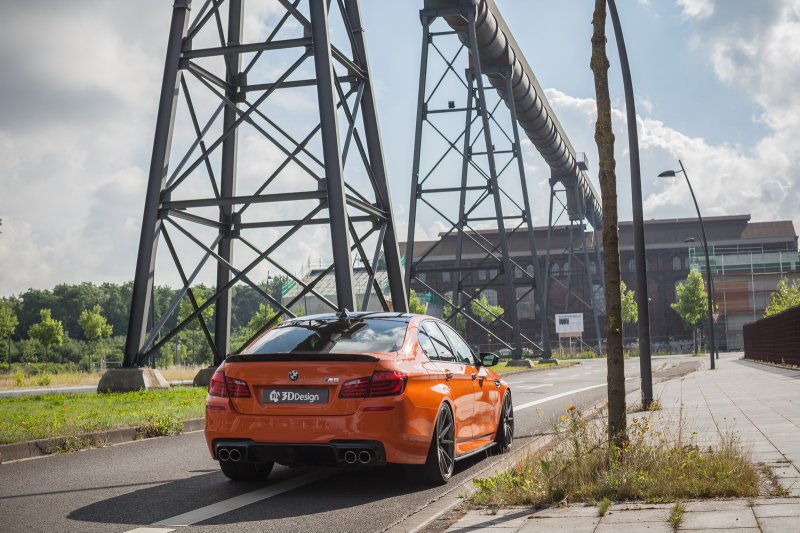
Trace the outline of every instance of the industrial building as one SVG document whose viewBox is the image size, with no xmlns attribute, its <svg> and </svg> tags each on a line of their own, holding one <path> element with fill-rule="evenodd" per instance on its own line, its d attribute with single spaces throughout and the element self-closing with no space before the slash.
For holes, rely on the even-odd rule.
<svg viewBox="0 0 800 533">
<path fill-rule="evenodd" d="M 723 350 L 739 350 L 743 347 L 742 326 L 762 316 L 778 281 L 783 277 L 799 279 L 798 236 L 791 221 L 752 222 L 749 215 L 712 217 L 704 219 L 719 315 L 716 328 L 719 347 Z M 676 285 L 686 279 L 690 268 L 698 268 L 705 275 L 705 264 L 699 223 L 696 218 L 658 219 L 645 221 L 646 252 L 652 340 L 655 351 L 689 349 L 692 337 L 670 306 L 676 299 Z M 585 322 L 583 342 L 592 347 L 598 344 L 593 323 L 592 301 L 603 332 L 605 315 L 601 288 L 602 274 L 596 261 L 595 243 L 602 245 L 600 235 L 579 225 L 554 226 L 551 236 L 549 316 L 550 337 L 557 340 L 553 318 L 556 313 L 583 312 Z M 456 234 L 440 235 L 441 242 L 433 248 L 437 241 L 417 242 L 414 249 L 415 255 L 434 249 L 425 261 L 432 268 L 442 268 L 437 272 L 418 273 L 418 277 L 436 292 L 449 298 L 453 291 L 452 275 L 446 268 L 454 262 Z M 464 293 L 484 285 L 498 274 L 479 263 L 485 254 L 465 240 L 461 263 L 472 268 L 461 289 Z M 635 287 L 635 268 L 633 254 L 633 228 L 631 222 L 621 221 L 620 226 L 620 261 L 622 278 L 630 289 Z M 526 335 L 540 339 L 541 311 L 535 306 L 532 292 L 517 304 L 521 326 Z M 508 240 L 511 255 L 517 264 L 532 271 L 531 261 L 524 251 L 528 245 L 524 232 L 509 233 Z M 547 251 L 548 228 L 539 226 L 535 231 L 539 262 L 544 273 Z M 501 280 L 482 290 L 490 303 L 506 307 Z M 518 271 L 514 277 L 517 294 L 525 294 L 529 282 Z M 636 343 L 637 326 L 625 327 L 626 343 Z M 431 314 L 437 314 L 437 297 L 429 295 Z M 477 344 L 487 343 L 485 336 L 476 332 L 476 337 L 468 340 Z M 411 288 L 424 295 L 426 288 L 412 284 Z M 491 231 L 481 233 L 492 241 Z M 589 254 L 583 254 L 583 242 L 589 249 Z M 586 232 L 582 239 L 575 236 L 582 231 Z M 401 254 L 406 249 L 401 242 Z"/>
</svg>

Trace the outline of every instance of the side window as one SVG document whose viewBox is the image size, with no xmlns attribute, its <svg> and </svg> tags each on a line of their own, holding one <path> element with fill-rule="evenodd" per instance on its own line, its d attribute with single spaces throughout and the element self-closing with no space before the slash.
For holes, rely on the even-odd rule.
<svg viewBox="0 0 800 533">
<path fill-rule="evenodd" d="M 450 327 L 444 324 L 438 324 L 450 342 L 450 344 L 456 352 L 458 359 L 467 364 L 474 365 L 475 361 L 471 350 L 465 341 Z"/>
<path fill-rule="evenodd" d="M 431 341 L 429 336 L 420 328 L 417 335 L 418 341 L 420 346 L 428 357 L 430 359 L 436 359 L 437 355 L 434 347 Z"/>
<path fill-rule="evenodd" d="M 456 358 L 451 349 L 445 336 L 433 322 L 427 322 L 421 326 L 425 334 L 427 334 L 436 350 L 436 360 L 453 362 Z"/>
</svg>

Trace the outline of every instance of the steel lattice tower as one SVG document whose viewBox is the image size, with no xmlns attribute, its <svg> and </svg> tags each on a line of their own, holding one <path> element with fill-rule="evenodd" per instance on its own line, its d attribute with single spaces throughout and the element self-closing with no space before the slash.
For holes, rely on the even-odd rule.
<svg viewBox="0 0 800 533">
<path fill-rule="evenodd" d="M 537 308 L 544 309 L 541 290 L 537 290 L 537 280 L 541 279 L 532 222 L 517 115 L 513 99 L 503 99 L 501 95 L 511 95 L 517 82 L 513 66 L 507 63 L 474 60 L 482 55 L 477 32 L 479 9 L 470 2 L 426 2 L 426 8 L 421 11 L 423 37 L 412 180 L 409 229 L 406 251 L 406 284 L 432 292 L 452 310 L 442 318 L 450 321 L 458 314 L 521 358 L 524 347 L 549 354 L 546 328 L 543 346 L 521 332 L 517 307 L 520 302 L 532 296 Z M 456 235 L 455 261 L 452 267 L 430 265 L 443 239 L 415 256 L 414 249 L 419 213 L 426 210 L 445 222 L 447 228 L 440 236 Z M 483 291 L 502 280 L 506 311 L 501 315 L 491 313 L 479 298 Z M 526 233 L 526 260 L 531 261 L 532 269 L 511 255 L 507 241 L 517 231 Z M 425 275 L 449 272 L 452 280 L 452 291 L 438 292 L 426 280 Z M 491 315 L 491 322 L 485 325 L 469 311 L 475 304 Z M 477 251 L 480 258 L 467 267 L 462 263 L 467 247 Z M 435 30 L 436 19 L 444 19 L 457 30 Z M 487 269 L 491 274 L 484 280 L 476 279 L 478 269 Z M 441 94 L 464 96 L 461 106 Z M 463 72 L 453 65 L 468 65 Z M 438 65 L 430 61 L 431 56 L 439 59 Z"/>
<path fill-rule="evenodd" d="M 237 283 L 249 286 L 279 312 L 253 338 L 282 316 L 294 316 L 292 308 L 303 297 L 316 297 L 332 310 L 366 308 L 371 298 L 378 298 L 383 309 L 408 310 L 358 0 L 278 0 L 269 5 L 270 25 L 260 24 L 258 16 L 247 17 L 245 0 L 206 0 L 191 17 L 191 0 L 174 0 L 135 275 L 124 367 L 139 367 L 183 329 L 196 320 L 213 353 L 215 366 L 235 347 L 230 346 L 232 289 Z M 334 262 L 317 277 L 303 280 L 294 275 L 286 260 L 296 259 L 298 249 L 330 249 Z M 287 303 L 265 291 L 252 277 L 267 265 L 303 288 Z M 164 312 L 155 317 L 152 296 L 155 277 L 167 272 L 183 284 Z M 353 260 L 360 262 L 369 275 L 369 288 L 357 302 L 353 283 Z M 335 298 L 316 292 L 315 285 L 328 274 L 335 273 Z M 215 279 L 214 293 L 200 299 L 192 287 L 201 279 Z M 164 327 L 185 299 L 191 304 L 191 311 L 172 328 Z M 388 287 L 381 287 L 374 274 L 385 265 Z M 253 39 L 244 32 L 250 21 L 262 32 Z M 202 317 L 213 307 L 213 333 Z M 168 254 L 157 254 L 162 240 Z"/>
</svg>

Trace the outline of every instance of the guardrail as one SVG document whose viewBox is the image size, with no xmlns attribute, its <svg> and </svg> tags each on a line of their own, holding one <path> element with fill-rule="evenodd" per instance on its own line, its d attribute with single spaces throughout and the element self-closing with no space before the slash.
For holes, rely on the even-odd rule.
<svg viewBox="0 0 800 533">
<path fill-rule="evenodd" d="M 800 365 L 800 306 L 786 310 L 781 313 L 745 325 L 743 329 L 745 358 L 784 364 Z"/>
</svg>

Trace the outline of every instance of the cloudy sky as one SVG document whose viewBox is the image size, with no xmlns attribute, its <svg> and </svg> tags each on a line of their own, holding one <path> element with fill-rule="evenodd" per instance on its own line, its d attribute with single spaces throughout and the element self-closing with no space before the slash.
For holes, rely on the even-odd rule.
<svg viewBox="0 0 800 533">
<path fill-rule="evenodd" d="M 5 2 L 0 20 L 0 146 L 0 296 L 34 288 L 48 288 L 59 282 L 120 281 L 132 279 L 172 1 L 166 0 L 111 1 L 75 0 L 68 2 L 13 0 Z M 800 191 L 796 166 L 800 153 L 800 0 L 619 0 L 636 92 L 646 218 L 694 216 L 684 182 L 654 179 L 659 172 L 683 161 L 698 193 L 701 210 L 708 215 L 751 213 L 754 220 L 792 219 L 800 229 Z M 589 66 L 592 1 L 496 0 L 576 149 L 587 152 L 592 170 L 597 168 L 593 134 L 594 120 L 593 83 Z M 419 1 L 361 0 L 395 210 L 403 236 L 407 216 L 419 56 Z M 610 44 L 621 219 L 631 219 L 623 94 L 613 40 Z M 547 223 L 547 169 L 537 153 L 525 155 L 536 224 Z M 331 258 L 310 241 L 283 252 L 285 261 L 297 270 L 306 260 Z M 275 9 L 262 2 L 249 13 L 246 31 L 268 28 Z M 249 148 L 247 136 L 242 141 L 241 174 L 271 155 Z M 307 102 L 285 99 L 282 108 L 303 117 L 314 112 Z"/>
</svg>

